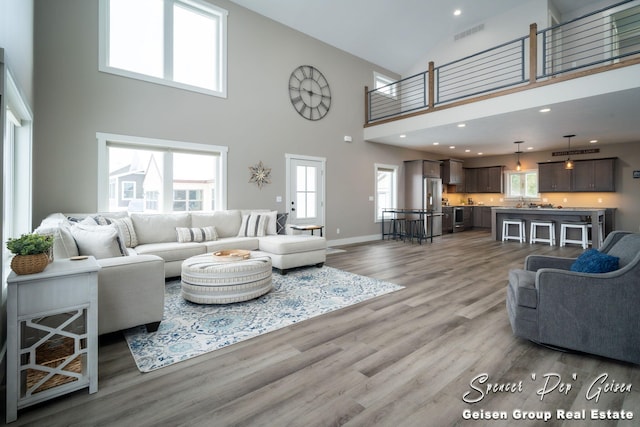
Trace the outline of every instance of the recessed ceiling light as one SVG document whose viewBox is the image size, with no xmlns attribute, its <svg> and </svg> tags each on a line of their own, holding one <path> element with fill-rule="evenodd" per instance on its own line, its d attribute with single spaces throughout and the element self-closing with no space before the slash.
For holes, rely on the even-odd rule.
<svg viewBox="0 0 640 427">
<path fill-rule="evenodd" d="M 465 123 L 461 123 L 457 125 L 457 127 L 462 128 L 466 126 L 466 125 Z"/>
<path fill-rule="evenodd" d="M 598 140 L 594 140 L 596 139 L 592 140 L 589 142 L 593 144 L 598 142 Z"/>
<path fill-rule="evenodd" d="M 479 152 L 478 155 L 483 155 L 483 152 Z"/>
<path fill-rule="evenodd" d="M 544 108 L 538 111 L 542 113 L 550 112 L 552 110 L 549 108 Z"/>
<path fill-rule="evenodd" d="M 527 150 L 533 150 L 533 147 L 527 147 Z"/>
<path fill-rule="evenodd" d="M 460 9 L 456 9 L 455 11 L 454 9 L 454 13 L 453 11 L 454 16 L 460 16 L 462 12 Z"/>
<path fill-rule="evenodd" d="M 455 149 L 455 146 L 451 145 L 453 146 L 449 146 L 450 149 Z"/>
<path fill-rule="evenodd" d="M 398 136 L 401 138 L 406 138 L 406 134 L 402 134 Z"/>
<path fill-rule="evenodd" d="M 437 145 L 436 146 L 440 144 L 439 142 L 433 142 L 433 145 Z"/>
<path fill-rule="evenodd" d="M 471 150 L 469 149 L 465 149 L 466 154 L 467 153 L 471 152 Z"/>
</svg>

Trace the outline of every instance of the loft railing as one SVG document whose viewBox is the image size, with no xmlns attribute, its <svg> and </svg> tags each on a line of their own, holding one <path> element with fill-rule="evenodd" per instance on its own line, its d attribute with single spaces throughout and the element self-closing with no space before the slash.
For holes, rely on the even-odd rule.
<svg viewBox="0 0 640 427">
<path fill-rule="evenodd" d="M 437 67 L 430 61 L 428 70 L 372 90 L 365 89 L 366 124 L 371 124 L 384 119 L 391 119 L 412 113 L 428 112 L 438 106 L 477 97 L 509 88 L 528 85 L 556 76 L 617 63 L 626 58 L 640 55 L 640 0 L 627 0 L 609 7 L 601 9 L 567 22 L 539 31 L 533 23 L 527 35 L 492 48 Z"/>
</svg>

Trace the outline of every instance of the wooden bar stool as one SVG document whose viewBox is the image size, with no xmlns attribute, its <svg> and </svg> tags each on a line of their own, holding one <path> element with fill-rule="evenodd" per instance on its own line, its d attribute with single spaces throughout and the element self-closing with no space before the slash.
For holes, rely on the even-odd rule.
<svg viewBox="0 0 640 427">
<path fill-rule="evenodd" d="M 522 243 L 526 242 L 525 220 L 521 219 L 503 219 L 502 237 L 502 241 L 509 240 L 516 240 Z M 509 233 L 510 225 L 514 225 L 518 227 L 518 235 L 510 235 Z"/>
<path fill-rule="evenodd" d="M 538 242 L 550 243 L 548 244 L 553 247 L 556 243 L 555 234 L 555 221 L 551 220 L 544 220 L 541 219 L 537 220 L 532 220 L 530 224 L 530 244 Z M 548 238 L 538 236 L 538 227 L 546 227 L 548 230 Z"/>
<path fill-rule="evenodd" d="M 588 223 L 583 221 L 574 221 L 572 222 L 565 222 L 561 223 L 560 240 L 560 247 L 564 247 L 567 243 L 572 244 L 578 244 L 582 245 L 583 249 L 587 249 L 588 245 Z M 580 230 L 581 235 L 580 239 L 568 239 L 568 230 L 572 229 Z"/>
</svg>

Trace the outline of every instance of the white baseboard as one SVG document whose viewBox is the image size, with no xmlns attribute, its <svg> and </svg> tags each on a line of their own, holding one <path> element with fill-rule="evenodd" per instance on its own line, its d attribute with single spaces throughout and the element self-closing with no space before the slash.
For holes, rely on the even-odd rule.
<svg viewBox="0 0 640 427">
<path fill-rule="evenodd" d="M 329 247 L 345 245 L 360 243 L 378 240 L 382 239 L 380 233 L 372 235 L 364 236 L 360 236 L 342 239 L 328 240 L 326 245 Z"/>
</svg>

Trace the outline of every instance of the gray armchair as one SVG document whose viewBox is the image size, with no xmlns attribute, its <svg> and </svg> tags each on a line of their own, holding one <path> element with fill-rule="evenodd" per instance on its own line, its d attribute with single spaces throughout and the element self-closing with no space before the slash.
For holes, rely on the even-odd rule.
<svg viewBox="0 0 640 427">
<path fill-rule="evenodd" d="M 524 269 L 510 270 L 506 304 L 509 318 L 514 335 L 542 344 L 603 356 L 624 361 L 640 364 L 640 234 L 615 231 L 608 235 L 600 251 L 619 258 L 619 269 L 608 273 L 582 273 L 569 270 L 575 259 L 547 256 L 531 255 L 526 258 Z"/>
</svg>

